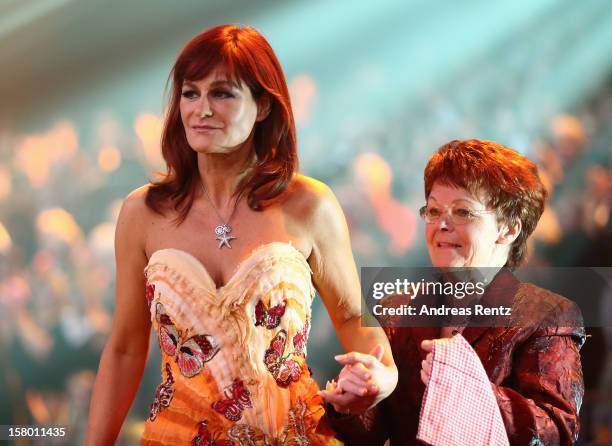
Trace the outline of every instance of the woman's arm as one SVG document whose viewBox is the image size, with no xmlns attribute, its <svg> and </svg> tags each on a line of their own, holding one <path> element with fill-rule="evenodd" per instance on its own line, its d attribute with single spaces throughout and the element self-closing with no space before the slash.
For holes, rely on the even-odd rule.
<svg viewBox="0 0 612 446">
<path fill-rule="evenodd" d="M 512 382 L 505 386 L 492 385 L 511 444 L 539 444 L 572 445 L 576 441 L 579 430 L 578 412 L 582 401 L 584 388 L 579 350 L 584 340 L 584 330 L 580 328 L 562 328 L 542 328 L 524 344 L 515 354 L 512 377 Z"/>
<path fill-rule="evenodd" d="M 145 297 L 144 271 L 147 261 L 144 249 L 144 216 L 146 212 L 142 190 L 137 190 L 124 201 L 117 223 L 115 238 L 116 276 L 116 303 L 111 333 L 102 354 L 91 400 L 86 441 L 87 446 L 114 444 L 141 380 L 147 357 L 151 323 Z"/>
<path fill-rule="evenodd" d="M 314 283 L 326 307 L 341 343 L 347 352 L 351 352 L 338 360 L 344 364 L 351 364 L 359 370 L 362 375 L 369 374 L 369 380 L 377 389 L 377 393 L 371 396 L 370 407 L 388 396 L 395 388 L 397 381 L 397 371 L 386 335 L 381 327 L 361 327 L 361 290 L 356 267 L 351 248 L 348 230 L 344 215 L 332 191 L 323 184 L 312 180 L 316 198 L 309 214 L 308 224 L 312 240 L 312 249 L 309 262 L 313 272 Z M 383 349 L 380 361 L 376 361 L 376 367 L 367 371 L 359 359 L 368 355 L 379 343 Z"/>
</svg>

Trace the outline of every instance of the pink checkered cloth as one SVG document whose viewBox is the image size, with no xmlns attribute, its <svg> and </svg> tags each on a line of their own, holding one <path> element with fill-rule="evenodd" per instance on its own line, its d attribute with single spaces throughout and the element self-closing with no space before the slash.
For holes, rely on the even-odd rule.
<svg viewBox="0 0 612 446">
<path fill-rule="evenodd" d="M 477 354 L 461 334 L 457 334 L 451 338 L 435 339 L 432 352 L 433 362 L 430 380 L 423 397 L 417 439 L 431 446 L 499 446 L 510 445 L 496 400 L 490 382 Z"/>
</svg>

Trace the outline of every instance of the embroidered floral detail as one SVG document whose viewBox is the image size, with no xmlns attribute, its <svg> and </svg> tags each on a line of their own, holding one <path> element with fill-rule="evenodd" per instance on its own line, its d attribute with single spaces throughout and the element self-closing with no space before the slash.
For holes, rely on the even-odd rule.
<svg viewBox="0 0 612 446">
<path fill-rule="evenodd" d="M 178 330 L 170 318 L 166 313 L 162 303 L 158 302 L 156 306 L 156 318 L 159 325 L 159 339 L 160 347 L 164 353 L 175 358 L 182 374 L 187 377 L 193 377 L 202 371 L 205 363 L 213 359 L 220 349 L 220 347 L 214 337 L 206 334 L 193 336 L 183 341 Z"/>
<path fill-rule="evenodd" d="M 220 432 L 211 433 L 208 428 L 208 422 L 205 420 L 198 424 L 198 434 L 194 438 L 192 444 L 194 446 L 232 446 L 235 444 L 233 441 L 219 438 L 221 434 Z"/>
<path fill-rule="evenodd" d="M 217 401 L 212 404 L 213 409 L 222 414 L 229 420 L 234 422 L 240 420 L 244 409 L 253 407 L 250 397 L 250 393 L 241 379 L 235 379 L 232 384 L 224 389 L 224 395 L 226 399 L 224 399 Z"/>
<path fill-rule="evenodd" d="M 305 354 L 306 346 L 310 327 L 310 323 L 309 319 L 306 319 L 304 326 L 301 331 L 294 335 L 293 339 L 293 343 L 295 351 L 295 354 L 300 355 Z"/>
<path fill-rule="evenodd" d="M 300 402 L 288 412 L 288 422 L 280 436 L 275 439 L 264 434 L 259 428 L 242 423 L 233 426 L 227 430 L 227 437 L 241 446 L 252 446 L 256 445 L 267 446 L 310 446 L 311 442 L 307 435 L 307 431 L 304 419 L 306 411 L 306 406 L 303 402 Z"/>
<path fill-rule="evenodd" d="M 252 446 L 256 445 L 269 446 L 275 446 L 261 430 L 252 426 L 245 424 L 236 424 L 227 430 L 227 437 L 238 443 L 239 446 Z"/>
<path fill-rule="evenodd" d="M 284 315 L 286 307 L 286 303 L 285 301 L 278 305 L 268 308 L 265 305 L 260 299 L 255 308 L 255 326 L 264 326 L 268 329 L 272 329 L 276 328 L 280 324 L 281 318 Z"/>
<path fill-rule="evenodd" d="M 287 340 L 287 333 L 284 329 L 279 331 L 275 337 L 271 340 L 270 347 L 265 351 L 264 362 L 268 370 L 273 376 L 277 384 L 281 387 L 288 387 L 293 382 L 298 381 L 301 373 L 301 367 L 299 363 L 291 358 L 293 354 L 292 352 L 283 357 Z"/>
<path fill-rule="evenodd" d="M 288 421 L 280 438 L 280 444 L 284 445 L 299 446 L 310 446 L 311 444 L 310 440 L 307 435 L 307 431 L 304 419 L 304 416 L 306 412 L 306 404 L 301 401 L 299 401 L 296 406 L 291 409 L 288 414 Z"/>
<path fill-rule="evenodd" d="M 145 288 L 145 296 L 149 310 L 151 308 L 152 302 L 154 298 L 155 289 L 154 285 L 147 282 Z"/>
<path fill-rule="evenodd" d="M 166 381 L 157 387 L 155 397 L 153 402 L 151 405 L 148 418 L 152 421 L 154 421 L 159 413 L 170 405 L 174 395 L 175 391 L 173 386 L 174 382 L 170 366 L 167 362 L 165 366 L 166 374 Z"/>
</svg>

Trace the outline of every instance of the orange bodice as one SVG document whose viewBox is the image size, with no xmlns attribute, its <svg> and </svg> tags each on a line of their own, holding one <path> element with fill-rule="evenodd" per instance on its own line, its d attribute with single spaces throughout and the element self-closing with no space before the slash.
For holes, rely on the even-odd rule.
<svg viewBox="0 0 612 446">
<path fill-rule="evenodd" d="M 306 343 L 309 331 L 314 290 L 309 266 L 301 253 L 290 244 L 275 242 L 260 247 L 241 263 L 226 285 L 218 289 L 202 264 L 189 253 L 175 249 L 161 249 L 152 255 L 145 271 L 147 282 L 147 295 L 153 326 L 158 336 L 162 357 L 162 383 L 158 386 L 141 441 L 143 445 L 333 445 L 341 443 L 333 439 L 333 433 L 318 424 L 323 414 L 322 400 L 317 394 L 318 388 L 306 364 Z"/>
</svg>

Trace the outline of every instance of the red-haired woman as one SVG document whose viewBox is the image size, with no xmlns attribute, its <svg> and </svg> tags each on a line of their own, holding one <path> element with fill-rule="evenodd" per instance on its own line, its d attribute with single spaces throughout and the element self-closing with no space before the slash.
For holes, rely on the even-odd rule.
<svg viewBox="0 0 612 446">
<path fill-rule="evenodd" d="M 322 401 L 306 363 L 306 343 L 310 329 L 311 305 L 316 289 L 321 296 L 345 350 L 374 352 L 383 359 L 372 377 L 380 396 L 362 398 L 369 406 L 390 394 L 398 377 L 383 330 L 360 327 L 360 288 L 343 213 L 328 186 L 298 174 L 295 127 L 285 78 L 273 50 L 263 36 L 253 28 L 223 24 L 195 36 L 182 50 L 173 68 L 171 96 L 162 139 L 162 152 L 168 168 L 164 178 L 135 190 L 125 199 L 116 228 L 117 275 L 115 316 L 112 331 L 102 356 L 92 398 L 87 445 L 110 444 L 115 440 L 139 384 L 147 356 L 151 325 L 158 335 L 162 358 L 162 383 L 158 386 L 145 427 L 142 444 L 168 445 L 199 444 L 337 444 L 332 431 L 318 425 L 323 412 Z"/>
<path fill-rule="evenodd" d="M 424 175 L 426 204 L 420 211 L 426 223 L 425 237 L 432 264 L 437 268 L 474 268 L 490 279 L 478 303 L 497 303 L 512 308 L 512 318 L 501 321 L 503 326 L 484 326 L 475 318 L 455 326 L 416 326 L 408 321 L 388 324 L 396 326 L 387 329 L 393 354 L 399 370 L 398 386 L 391 396 L 359 417 L 342 415 L 330 411 L 329 417 L 340 438 L 350 445 L 383 445 L 388 438 L 392 445 L 411 445 L 424 444 L 416 439 L 424 392 L 430 381 L 432 370 L 432 339 L 451 336 L 455 332 L 461 332 L 477 356 L 475 363 L 481 363 L 490 383 L 485 383 L 486 391 L 493 390 L 492 397 L 497 403 L 510 445 L 570 445 L 576 441 L 579 429 L 578 413 L 584 391 L 579 350 L 586 339 L 580 312 L 572 302 L 547 290 L 517 280 L 511 271 L 523 263 L 527 252 L 527 242 L 543 212 L 547 195 L 533 162 L 513 150 L 491 141 L 468 140 L 448 142 L 429 159 Z M 325 398 L 343 413 L 350 394 L 361 394 L 368 384 L 348 367 L 341 371 L 338 383 L 346 392 L 342 397 L 330 392 Z M 460 380 L 452 379 L 446 399 L 458 403 L 471 388 L 451 387 Z M 364 367 L 376 366 L 376 359 L 362 354 Z M 481 420 L 467 419 L 457 406 L 458 418 L 464 416 L 469 429 Z M 439 414 L 438 419 L 452 418 L 452 413 Z M 448 423 L 438 422 L 438 426 L 456 428 Z M 447 439 L 446 444 L 460 444 Z M 431 421 L 424 416 L 423 423 Z"/>
</svg>

